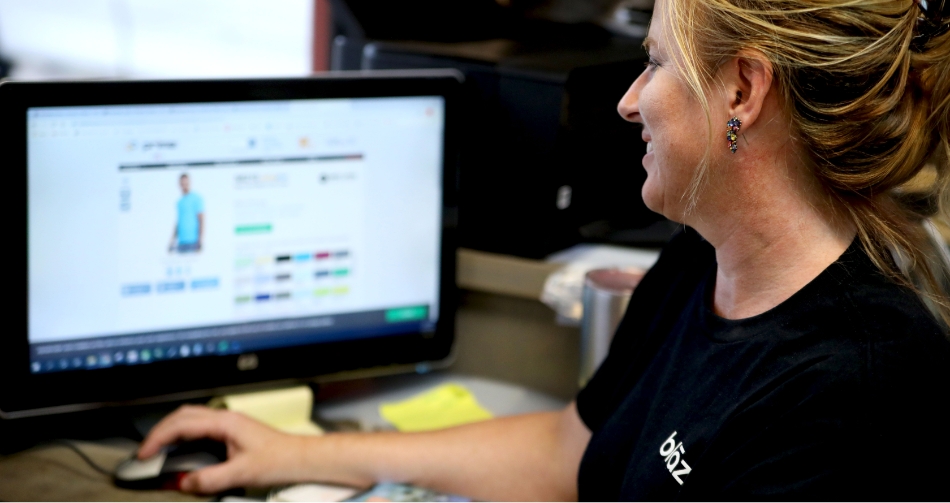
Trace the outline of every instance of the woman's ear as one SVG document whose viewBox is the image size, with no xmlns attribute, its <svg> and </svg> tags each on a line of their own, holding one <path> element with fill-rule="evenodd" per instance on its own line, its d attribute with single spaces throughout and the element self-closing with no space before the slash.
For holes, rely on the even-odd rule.
<svg viewBox="0 0 950 503">
<path fill-rule="evenodd" d="M 742 122 L 742 127 L 746 128 L 753 125 L 761 114 L 766 97 L 771 89 L 773 78 L 772 65 L 764 55 L 757 51 L 746 50 L 740 52 L 722 67 L 724 73 L 721 77 L 724 84 L 725 96 L 730 117 L 739 117 Z"/>
</svg>

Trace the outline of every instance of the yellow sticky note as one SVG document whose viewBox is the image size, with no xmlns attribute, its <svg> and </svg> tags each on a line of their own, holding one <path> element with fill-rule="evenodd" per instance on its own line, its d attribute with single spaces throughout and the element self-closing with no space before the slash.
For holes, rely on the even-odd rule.
<svg viewBox="0 0 950 503">
<path fill-rule="evenodd" d="M 400 431 L 408 432 L 434 430 L 493 418 L 493 415 L 482 407 L 468 389 L 458 384 L 448 383 L 437 387 L 400 402 L 384 404 L 379 407 L 380 415 L 395 426 Z"/>
<path fill-rule="evenodd" d="M 293 434 L 310 435 L 319 435 L 323 433 L 321 429 L 310 420 L 313 402 L 312 390 L 307 386 L 299 386 L 291 388 L 221 396 L 212 400 L 209 405 L 213 407 L 224 408 L 241 413 L 284 432 Z"/>
</svg>

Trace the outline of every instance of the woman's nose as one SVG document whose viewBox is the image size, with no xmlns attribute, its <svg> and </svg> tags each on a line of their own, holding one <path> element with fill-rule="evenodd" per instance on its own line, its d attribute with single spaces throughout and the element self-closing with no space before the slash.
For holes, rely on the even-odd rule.
<svg viewBox="0 0 950 503">
<path fill-rule="evenodd" d="M 645 72 L 635 80 L 618 103 L 618 112 L 623 119 L 632 122 L 643 123 L 639 112 L 639 96 L 643 81 Z"/>
</svg>

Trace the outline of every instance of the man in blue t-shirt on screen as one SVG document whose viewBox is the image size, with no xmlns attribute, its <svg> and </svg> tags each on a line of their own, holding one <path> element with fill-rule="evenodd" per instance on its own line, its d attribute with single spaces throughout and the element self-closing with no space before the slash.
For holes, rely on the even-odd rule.
<svg viewBox="0 0 950 503">
<path fill-rule="evenodd" d="M 177 204 L 177 223 L 174 229 L 169 248 L 170 253 L 176 251 L 180 253 L 193 253 L 201 250 L 204 225 L 203 217 L 204 213 L 203 199 L 190 191 L 190 180 L 187 174 L 181 174 L 179 184 L 182 191 L 182 195 Z"/>
</svg>

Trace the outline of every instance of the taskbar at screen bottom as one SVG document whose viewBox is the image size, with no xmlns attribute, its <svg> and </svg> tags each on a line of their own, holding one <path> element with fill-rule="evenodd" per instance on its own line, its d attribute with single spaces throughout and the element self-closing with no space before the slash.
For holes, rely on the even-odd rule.
<svg viewBox="0 0 950 503">
<path fill-rule="evenodd" d="M 430 318 L 430 308 L 424 304 L 361 312 L 276 320 L 148 333 L 30 344 L 30 371 L 35 374 L 42 373 L 100 369 L 123 365 L 138 365 L 170 360 L 218 355 L 239 354 L 244 352 L 418 332 L 423 333 L 434 332 L 436 320 Z"/>
</svg>

